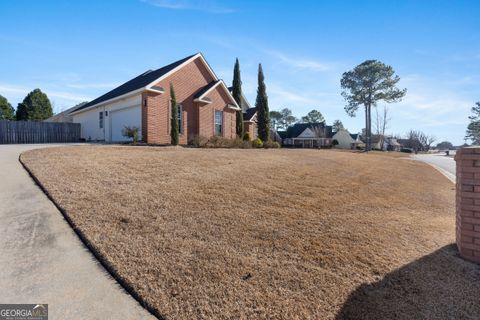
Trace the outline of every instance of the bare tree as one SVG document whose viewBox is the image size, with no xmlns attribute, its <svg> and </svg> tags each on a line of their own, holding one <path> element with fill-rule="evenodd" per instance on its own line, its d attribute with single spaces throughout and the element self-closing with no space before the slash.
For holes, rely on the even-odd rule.
<svg viewBox="0 0 480 320">
<path fill-rule="evenodd" d="M 406 137 L 407 141 L 404 146 L 404 147 L 413 149 L 416 154 L 419 151 L 429 151 L 431 147 L 431 145 L 437 140 L 434 136 L 426 134 L 421 131 L 411 130 L 407 133 Z"/>
<path fill-rule="evenodd" d="M 383 108 L 379 114 L 378 106 L 377 108 L 376 106 L 375 111 L 376 115 L 374 125 L 376 132 L 376 134 L 380 136 L 381 142 L 381 147 L 383 151 L 383 149 L 385 132 L 391 119 L 389 116 L 389 109 L 388 107 L 384 105 Z"/>
</svg>

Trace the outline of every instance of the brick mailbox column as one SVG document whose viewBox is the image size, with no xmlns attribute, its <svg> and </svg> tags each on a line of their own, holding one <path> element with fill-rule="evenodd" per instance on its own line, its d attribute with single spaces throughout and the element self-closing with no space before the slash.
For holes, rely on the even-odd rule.
<svg viewBox="0 0 480 320">
<path fill-rule="evenodd" d="M 461 256 L 468 260 L 475 262 L 480 263 L 480 147 L 468 147 L 458 150 L 455 156 L 456 166 L 456 242 Z"/>
</svg>

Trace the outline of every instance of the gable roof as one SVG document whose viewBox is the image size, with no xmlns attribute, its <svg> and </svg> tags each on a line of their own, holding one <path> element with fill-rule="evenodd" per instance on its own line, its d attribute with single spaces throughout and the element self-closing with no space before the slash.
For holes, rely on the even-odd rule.
<svg viewBox="0 0 480 320">
<path fill-rule="evenodd" d="M 194 96 L 194 101 L 197 101 L 207 103 L 212 103 L 211 99 L 207 97 L 207 94 L 217 87 L 218 86 L 222 87 L 227 94 L 233 104 L 226 105 L 230 108 L 237 110 L 241 110 L 240 106 L 238 106 L 238 105 L 228 89 L 223 81 L 224 80 L 218 80 L 218 79 L 211 82 L 198 91 Z"/>
<path fill-rule="evenodd" d="M 75 112 L 79 111 L 125 94 L 147 86 L 158 79 L 198 54 L 195 54 L 182 59 L 160 68 L 156 70 L 149 70 L 132 79 L 117 87 L 103 95 L 95 99 L 83 106 L 74 111 Z"/>
<path fill-rule="evenodd" d="M 247 111 L 243 113 L 244 121 L 251 121 L 251 120 L 255 115 L 257 110 L 255 106 L 254 108 L 250 108 L 246 110 Z"/>
<path fill-rule="evenodd" d="M 233 103 L 234 108 L 235 110 L 238 106 L 223 81 L 224 80 L 219 80 L 201 53 L 196 53 L 198 54 L 191 55 L 156 70 L 149 70 L 123 84 L 116 88 L 97 98 L 85 105 L 73 111 L 72 114 L 98 105 L 131 94 L 148 90 L 162 93 L 163 88 L 154 86 L 154 84 L 178 69 L 197 58 L 200 58 L 205 65 L 208 71 L 214 78 L 216 83 L 218 80 L 222 85 Z"/>
<path fill-rule="evenodd" d="M 358 134 L 350 134 L 350 136 L 351 136 L 353 140 L 357 140 L 358 136 Z"/>
<path fill-rule="evenodd" d="M 326 133 L 326 138 L 331 138 L 332 136 L 332 126 L 326 126 L 324 122 L 320 122 L 322 123 L 297 123 L 287 129 L 287 132 L 286 137 L 289 138 L 296 138 L 308 128 L 312 129 L 313 132 L 317 129 L 325 129 Z"/>
</svg>

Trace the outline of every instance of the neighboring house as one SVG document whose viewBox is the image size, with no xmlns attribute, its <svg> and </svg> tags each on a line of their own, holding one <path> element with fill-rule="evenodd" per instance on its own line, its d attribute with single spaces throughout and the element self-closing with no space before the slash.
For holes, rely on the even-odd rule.
<svg viewBox="0 0 480 320">
<path fill-rule="evenodd" d="M 356 140 L 352 138 L 352 135 L 346 130 L 340 130 L 336 132 L 335 132 L 331 140 L 335 140 L 339 143 L 335 146 L 335 148 L 346 149 L 355 149 L 356 145 Z"/>
<path fill-rule="evenodd" d="M 283 145 L 289 147 L 314 148 L 331 147 L 333 139 L 332 138 L 332 126 L 326 126 L 325 123 L 298 123 L 289 127 L 283 140 Z"/>
<path fill-rule="evenodd" d="M 396 138 L 390 137 L 386 137 L 387 146 L 387 150 L 390 151 L 400 151 L 402 146 L 401 145 L 397 140 Z"/>
<path fill-rule="evenodd" d="M 386 150 L 386 146 L 385 137 L 381 135 L 377 134 L 373 134 L 371 137 L 371 148 L 374 150 Z"/>
<path fill-rule="evenodd" d="M 361 135 L 359 134 L 350 134 L 351 137 L 354 141 L 353 149 L 363 149 L 365 147 L 365 143 L 361 140 Z"/>
<path fill-rule="evenodd" d="M 69 123 L 73 122 L 73 117 L 71 114 L 73 111 L 87 104 L 87 102 L 83 102 L 61 112 L 43 121 L 46 122 L 56 122 L 56 123 L 60 122 L 64 122 Z"/>
<path fill-rule="evenodd" d="M 242 91 L 240 106 L 242 110 L 244 123 L 244 131 L 245 133 L 249 133 L 249 135 L 251 139 L 252 140 L 256 139 L 258 135 L 257 123 L 256 118 L 257 113 L 256 112 L 256 108 L 251 106 Z M 233 87 L 228 88 L 230 92 L 231 94 L 233 90 Z"/>
<path fill-rule="evenodd" d="M 255 140 L 258 136 L 257 115 L 256 108 L 249 108 L 243 113 L 244 123 L 244 132 L 246 133 L 248 132 L 251 139 L 251 140 Z"/>
<path fill-rule="evenodd" d="M 179 114 L 179 144 L 186 144 L 188 140 L 196 136 L 210 137 L 215 135 L 234 139 L 236 135 L 236 111 L 240 109 L 230 93 L 224 82 L 217 77 L 202 55 L 197 53 L 156 70 L 149 70 L 72 112 L 73 122 L 81 124 L 81 137 L 87 140 L 114 142 L 130 140 L 122 135 L 122 131 L 125 126 L 139 127 L 144 142 L 156 144 L 170 144 L 171 109 L 170 83 L 174 85 Z"/>
</svg>

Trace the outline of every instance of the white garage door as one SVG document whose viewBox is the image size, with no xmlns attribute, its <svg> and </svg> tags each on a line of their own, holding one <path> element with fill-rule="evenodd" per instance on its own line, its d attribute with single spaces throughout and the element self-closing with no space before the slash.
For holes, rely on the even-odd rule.
<svg viewBox="0 0 480 320">
<path fill-rule="evenodd" d="M 131 126 L 137 127 L 141 130 L 141 106 L 135 106 L 127 108 L 110 112 L 110 141 L 115 142 L 125 141 L 129 141 L 130 139 L 123 136 L 122 133 L 123 128 L 126 126 L 133 127 Z M 141 131 L 138 136 L 141 138 Z"/>
</svg>

